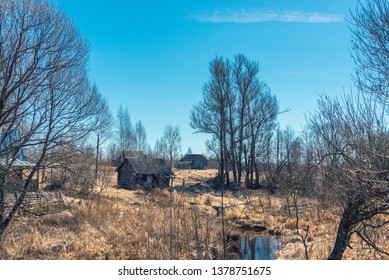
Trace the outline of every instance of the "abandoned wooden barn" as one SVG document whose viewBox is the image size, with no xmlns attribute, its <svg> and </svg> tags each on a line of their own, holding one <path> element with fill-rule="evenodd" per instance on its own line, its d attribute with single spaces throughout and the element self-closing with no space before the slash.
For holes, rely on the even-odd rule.
<svg viewBox="0 0 389 280">
<path fill-rule="evenodd" d="M 193 169 L 193 161 L 183 161 L 179 160 L 181 161 L 177 161 L 174 163 L 174 167 L 178 169 Z"/>
<path fill-rule="evenodd" d="M 118 171 L 117 183 L 119 187 L 127 188 L 131 188 L 137 185 L 152 187 L 156 186 L 161 187 L 169 186 L 173 173 L 169 167 L 165 160 L 161 159 L 153 158 L 143 158 L 127 157 L 119 166 L 116 170 Z"/>
<path fill-rule="evenodd" d="M 200 154 L 188 154 L 184 156 L 180 161 L 176 162 L 175 167 L 179 169 L 203 169 L 207 168 L 208 162 L 207 158 L 204 156 Z"/>
</svg>

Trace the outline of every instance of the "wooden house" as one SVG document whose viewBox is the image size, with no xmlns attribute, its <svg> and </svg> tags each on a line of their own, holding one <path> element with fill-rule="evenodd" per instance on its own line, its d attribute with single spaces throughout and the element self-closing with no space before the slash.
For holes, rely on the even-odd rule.
<svg viewBox="0 0 389 280">
<path fill-rule="evenodd" d="M 117 186 L 125 188 L 131 188 L 137 185 L 152 187 L 156 186 L 163 187 L 169 186 L 173 173 L 168 165 L 165 160 L 161 159 L 153 158 L 127 157 L 122 162 L 117 169 L 118 174 L 117 181 Z"/>
<path fill-rule="evenodd" d="M 187 155 L 183 157 L 180 161 L 176 163 L 175 167 L 181 169 L 203 169 L 207 168 L 208 164 L 208 161 L 206 157 L 200 154 L 187 154 Z"/>
<path fill-rule="evenodd" d="M 181 161 L 177 161 L 174 163 L 174 167 L 178 169 L 193 169 L 193 161 L 185 161 L 179 160 Z"/>
</svg>

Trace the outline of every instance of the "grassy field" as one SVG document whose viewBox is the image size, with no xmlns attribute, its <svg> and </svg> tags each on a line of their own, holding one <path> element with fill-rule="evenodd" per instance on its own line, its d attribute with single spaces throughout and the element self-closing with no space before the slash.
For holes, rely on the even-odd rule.
<svg viewBox="0 0 389 280">
<path fill-rule="evenodd" d="M 103 193 L 82 199 L 69 196 L 65 198 L 69 206 L 64 212 L 37 217 L 33 216 L 19 216 L 8 231 L 1 246 L 0 257 L 4 259 L 189 259 L 221 259 L 223 255 L 223 247 L 220 208 L 221 202 L 221 192 L 214 189 L 208 182 L 217 173 L 213 169 L 200 171 L 177 171 L 173 191 L 156 189 L 150 190 L 127 190 L 110 187 Z M 275 195 L 271 196 L 266 192 L 259 190 L 245 191 L 226 192 L 224 200 L 225 208 L 225 236 L 228 237 L 245 232 L 252 234 L 263 234 L 276 237 L 281 244 L 281 250 L 276 253 L 277 259 L 306 259 L 305 249 L 306 247 L 309 259 L 326 259 L 330 253 L 335 239 L 339 214 L 339 210 L 328 207 L 315 200 L 299 197 L 299 236 L 296 232 L 296 216 L 294 210 L 288 211 L 286 198 Z M 376 259 L 380 258 L 355 239 L 352 243 L 352 249 L 348 249 L 344 257 L 348 259 Z M 227 257 L 234 258 L 234 252 L 227 241 Z M 309 225 L 308 235 L 306 230 Z M 307 243 L 304 247 L 303 240 Z"/>
</svg>

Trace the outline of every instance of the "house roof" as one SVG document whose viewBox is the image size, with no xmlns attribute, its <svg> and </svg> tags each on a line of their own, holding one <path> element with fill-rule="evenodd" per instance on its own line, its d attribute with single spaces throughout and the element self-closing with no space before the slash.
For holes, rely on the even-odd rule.
<svg viewBox="0 0 389 280">
<path fill-rule="evenodd" d="M 180 161 L 190 161 L 203 160 L 207 160 L 206 157 L 201 154 L 188 154 L 184 156 Z"/>
<path fill-rule="evenodd" d="M 194 162 L 192 161 L 185 161 L 181 160 L 177 162 L 174 163 L 177 165 L 190 165 Z"/>
<path fill-rule="evenodd" d="M 179 160 L 181 161 L 177 161 L 175 162 L 175 166 L 176 168 L 183 167 L 192 167 L 193 163 L 193 161 L 185 161 Z"/>
<path fill-rule="evenodd" d="M 18 159 L 14 159 L 16 160 L 11 161 L 10 160 L 11 164 L 9 167 L 11 168 L 18 169 L 26 169 L 31 168 L 35 166 L 34 164 L 24 160 Z M 4 159 L 0 159 L 0 165 L 3 166 L 7 166 L 10 164 Z"/>
<path fill-rule="evenodd" d="M 172 171 L 168 165 L 165 160 L 161 159 L 153 158 L 143 158 L 131 157 L 127 157 L 121 164 L 117 169 L 118 172 L 120 169 L 124 164 L 124 163 L 128 161 L 131 165 L 136 173 L 138 174 L 147 175 L 153 175 L 157 174 L 167 176 L 172 176 L 173 172 Z"/>
</svg>

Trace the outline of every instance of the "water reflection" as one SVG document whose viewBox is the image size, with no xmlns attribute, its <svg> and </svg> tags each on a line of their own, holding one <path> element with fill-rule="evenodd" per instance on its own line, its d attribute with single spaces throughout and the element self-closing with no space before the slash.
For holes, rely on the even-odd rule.
<svg viewBox="0 0 389 280">
<path fill-rule="evenodd" d="M 247 260 L 275 260 L 275 251 L 280 250 L 280 243 L 274 238 L 266 236 L 260 236 L 250 237 L 243 235 L 240 238 L 240 248 L 242 253 L 241 258 Z"/>
</svg>

